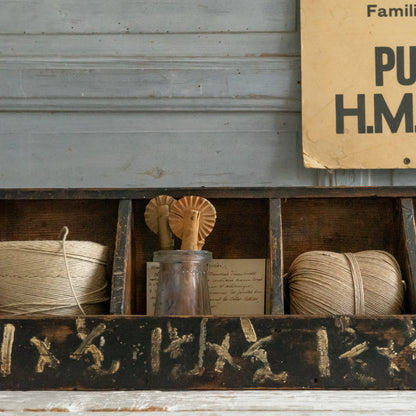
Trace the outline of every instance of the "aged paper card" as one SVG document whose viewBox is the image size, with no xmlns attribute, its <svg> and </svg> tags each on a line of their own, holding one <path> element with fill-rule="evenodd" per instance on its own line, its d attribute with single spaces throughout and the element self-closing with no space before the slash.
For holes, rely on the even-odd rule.
<svg viewBox="0 0 416 416">
<path fill-rule="evenodd" d="M 240 314 L 260 315 L 264 314 L 265 280 L 265 259 L 218 259 L 212 261 L 208 267 L 208 283 L 210 294 L 211 308 L 212 314 L 217 315 Z M 159 267 L 159 263 L 149 262 L 147 265 L 147 315 L 153 315 L 154 311 Z"/>
<path fill-rule="evenodd" d="M 416 94 L 416 4 L 400 0 L 365 1 L 361 0 L 301 0 L 302 116 L 304 166 L 314 168 L 416 168 L 415 106 Z"/>
</svg>

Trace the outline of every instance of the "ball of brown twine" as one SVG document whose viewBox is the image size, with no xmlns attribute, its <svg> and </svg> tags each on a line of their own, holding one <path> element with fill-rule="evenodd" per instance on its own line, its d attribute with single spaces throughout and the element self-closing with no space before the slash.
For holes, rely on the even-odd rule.
<svg viewBox="0 0 416 416">
<path fill-rule="evenodd" d="M 291 314 L 319 315 L 386 315 L 403 313 L 404 304 L 404 289 L 399 265 L 393 256 L 386 252 L 380 251 L 365 251 L 353 254 L 349 253 L 342 254 L 324 251 L 311 251 L 299 255 L 292 263 L 286 276 L 286 281 L 289 291 Z"/>
</svg>

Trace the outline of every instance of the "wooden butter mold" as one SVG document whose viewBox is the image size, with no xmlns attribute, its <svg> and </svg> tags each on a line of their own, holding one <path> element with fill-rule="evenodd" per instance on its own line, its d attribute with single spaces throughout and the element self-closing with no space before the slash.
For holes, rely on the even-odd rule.
<svg viewBox="0 0 416 416">
<path fill-rule="evenodd" d="M 106 316 L 31 317 L 17 316 L 0 316 L 0 389 L 220 389 L 253 388 L 276 389 L 298 388 L 343 389 L 416 389 L 416 341 L 415 292 L 416 236 L 414 218 L 415 187 L 400 188 L 280 188 L 110 189 L 0 190 L 0 241 L 54 239 L 63 225 L 69 226 L 72 240 L 90 240 L 109 246 L 114 255 L 108 277 L 111 284 L 111 299 Z M 213 252 L 215 258 L 266 258 L 265 316 L 234 316 L 156 317 L 144 316 L 146 308 L 146 262 L 151 261 L 159 240 L 144 224 L 144 210 L 149 200 L 160 194 L 167 194 L 177 198 L 187 195 L 198 195 L 209 199 L 217 209 L 217 223 L 204 248 Z M 386 250 L 397 258 L 407 285 L 405 314 L 398 316 L 362 317 L 352 316 L 312 317 L 287 315 L 284 298 L 283 276 L 296 256 L 310 250 L 353 252 L 369 250 Z"/>
</svg>

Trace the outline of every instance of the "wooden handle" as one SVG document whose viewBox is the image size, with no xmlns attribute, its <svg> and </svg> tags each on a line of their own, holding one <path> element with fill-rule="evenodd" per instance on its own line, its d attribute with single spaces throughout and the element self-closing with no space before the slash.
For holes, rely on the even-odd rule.
<svg viewBox="0 0 416 416">
<path fill-rule="evenodd" d="M 158 219 L 158 232 L 160 244 L 160 250 L 172 250 L 174 246 L 174 242 L 172 236 L 169 225 L 169 205 L 161 205 L 157 207 Z"/>
<path fill-rule="evenodd" d="M 205 243 L 205 239 L 201 240 L 199 240 L 198 243 L 197 248 L 198 250 L 202 250 L 203 247 Z"/>
<path fill-rule="evenodd" d="M 198 250 L 198 237 L 200 216 L 200 212 L 196 210 L 190 209 L 184 212 L 183 219 L 183 230 L 181 250 Z"/>
</svg>

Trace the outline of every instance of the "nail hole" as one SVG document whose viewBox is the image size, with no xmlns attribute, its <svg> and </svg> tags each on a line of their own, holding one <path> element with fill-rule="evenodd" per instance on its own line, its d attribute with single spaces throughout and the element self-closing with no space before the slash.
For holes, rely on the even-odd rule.
<svg viewBox="0 0 416 416">
<path fill-rule="evenodd" d="M 404 158 L 403 162 L 405 165 L 409 165 L 411 162 L 412 161 L 408 158 Z"/>
</svg>

